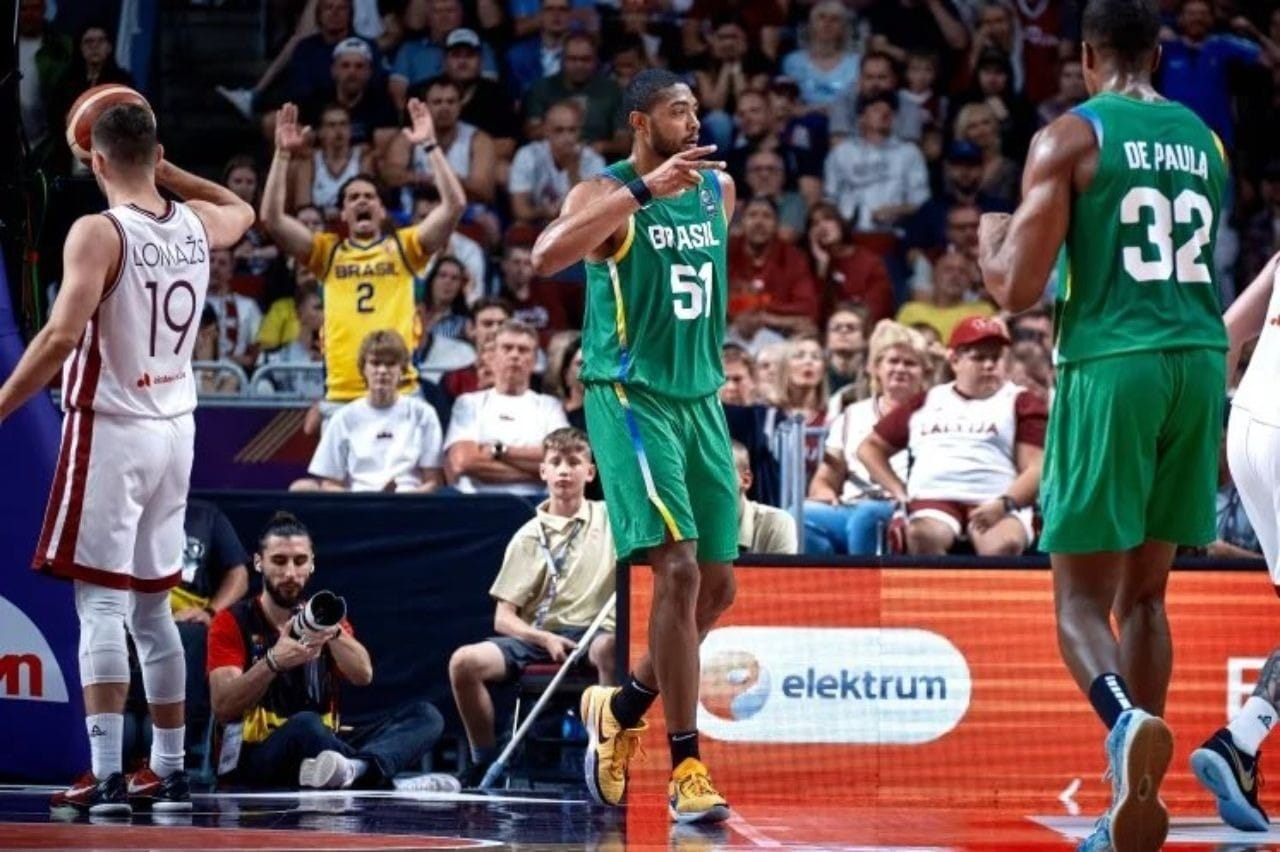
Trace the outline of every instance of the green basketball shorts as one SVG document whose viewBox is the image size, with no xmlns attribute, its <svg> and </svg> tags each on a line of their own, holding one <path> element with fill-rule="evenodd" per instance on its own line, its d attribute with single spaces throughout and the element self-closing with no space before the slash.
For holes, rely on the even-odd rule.
<svg viewBox="0 0 1280 852">
<path fill-rule="evenodd" d="M 591 445 L 605 494 L 609 518 L 620 559 L 645 557 L 644 551 L 667 541 L 696 540 L 699 563 L 730 563 L 738 557 L 738 481 L 723 409 L 715 393 L 695 400 L 674 399 L 629 385 L 590 383 L 585 390 L 585 413 Z"/>
<path fill-rule="evenodd" d="M 1127 550 L 1151 539 L 1198 547 L 1215 539 L 1215 501 L 1225 388 L 1225 360 L 1223 352 L 1207 348 L 1129 353 L 1061 365 L 1047 432 L 1041 493 L 1044 522 L 1040 548 L 1051 553 L 1086 553 Z"/>
</svg>

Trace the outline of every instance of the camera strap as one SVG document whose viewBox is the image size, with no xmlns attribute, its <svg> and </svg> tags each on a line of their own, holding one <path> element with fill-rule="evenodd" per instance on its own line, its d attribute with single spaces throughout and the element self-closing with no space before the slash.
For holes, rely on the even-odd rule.
<svg viewBox="0 0 1280 852">
<path fill-rule="evenodd" d="M 588 502 L 588 519 L 574 518 L 567 526 L 564 537 L 555 548 L 551 547 L 545 525 L 540 520 L 537 525 L 538 545 L 548 570 L 548 581 L 547 588 L 535 611 L 534 627 L 540 629 L 558 595 L 562 571 L 569 552 L 579 534 L 588 526 L 593 508 Z"/>
</svg>

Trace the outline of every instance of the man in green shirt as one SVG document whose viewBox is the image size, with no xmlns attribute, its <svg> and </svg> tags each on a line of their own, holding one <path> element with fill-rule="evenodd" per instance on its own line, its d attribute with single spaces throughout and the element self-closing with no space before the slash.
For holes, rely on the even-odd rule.
<svg viewBox="0 0 1280 852">
<path fill-rule="evenodd" d="M 1048 426 L 1042 495 L 1045 524 L 1041 546 L 1051 553 L 1059 643 L 1068 668 L 1109 730 L 1106 747 L 1113 775 L 1113 803 L 1081 850 L 1157 850 L 1166 836 L 1169 818 L 1158 789 L 1172 755 L 1172 737 L 1162 718 L 1173 661 L 1164 599 L 1168 573 L 1178 545 L 1202 546 L 1215 538 L 1214 503 L 1227 345 L 1214 273 L 1214 240 L 1227 169 L 1220 141 L 1193 112 L 1156 94 L 1150 79 L 1159 57 L 1160 16 L 1153 0 L 1090 0 L 1084 14 L 1084 72 L 1091 99 L 1057 119 L 1033 139 L 1023 179 L 1023 202 L 1014 214 L 984 214 L 980 227 L 980 260 L 988 289 L 999 305 L 1015 312 L 1035 305 L 1061 249 L 1056 331 L 1059 383 Z"/>
<path fill-rule="evenodd" d="M 738 556 L 738 487 L 725 417 L 717 394 L 724 380 L 721 358 L 727 311 L 727 242 L 735 195 L 723 163 L 702 160 L 715 146 L 698 147 L 697 103 L 688 85 L 670 71 L 646 69 L 630 82 L 624 103 L 635 138 L 631 156 L 571 190 L 560 217 L 543 232 L 532 250 L 535 273 L 545 276 L 585 258 L 587 273 L 581 379 L 586 388 L 585 412 L 619 558 L 641 560 L 653 567 L 653 593 L 648 638 L 650 657 L 642 660 L 621 688 L 592 687 L 583 694 L 581 715 L 590 737 L 585 764 L 588 788 L 597 802 L 617 806 L 625 796 L 629 761 L 638 746 L 643 714 L 662 691 L 673 770 L 668 789 L 669 815 L 679 823 L 727 820 L 729 809 L 700 760 L 697 727 L 700 639 L 733 599 L 732 561 Z"/>
</svg>

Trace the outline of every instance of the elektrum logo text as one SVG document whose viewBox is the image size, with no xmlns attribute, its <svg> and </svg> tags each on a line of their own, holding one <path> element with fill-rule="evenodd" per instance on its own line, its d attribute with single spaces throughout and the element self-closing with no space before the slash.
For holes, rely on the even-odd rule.
<svg viewBox="0 0 1280 852">
<path fill-rule="evenodd" d="M 714 629 L 703 642 L 699 727 L 711 737 L 731 741 L 789 743 L 925 743 L 938 739 L 957 725 L 968 709 L 972 683 L 965 657 L 943 635 L 920 629 L 740 627 Z"/>
<path fill-rule="evenodd" d="M 68 699 L 66 684 L 54 653 L 38 628 L 25 613 L 7 599 L 0 597 L 0 625 L 4 625 L 4 630 L 0 632 L 0 699 L 15 699 L 66 703 Z"/>
</svg>

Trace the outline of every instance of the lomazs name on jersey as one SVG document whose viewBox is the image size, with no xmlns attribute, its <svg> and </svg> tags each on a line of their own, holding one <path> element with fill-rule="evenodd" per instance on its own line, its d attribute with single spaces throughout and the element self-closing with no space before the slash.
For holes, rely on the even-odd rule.
<svg viewBox="0 0 1280 852">
<path fill-rule="evenodd" d="M 185 240 L 169 244 L 151 241 L 131 244 L 132 265 L 140 267 L 164 267 L 191 266 L 205 263 L 208 259 L 207 248 L 204 239 L 190 234 Z"/>
</svg>

